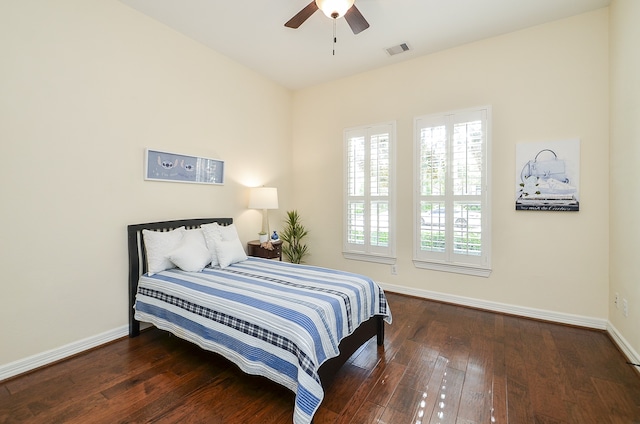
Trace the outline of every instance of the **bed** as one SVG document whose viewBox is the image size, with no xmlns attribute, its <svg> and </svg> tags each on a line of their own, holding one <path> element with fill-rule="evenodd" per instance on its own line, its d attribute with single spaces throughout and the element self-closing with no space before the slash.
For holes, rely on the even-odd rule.
<svg viewBox="0 0 640 424">
<path fill-rule="evenodd" d="M 128 225 L 129 277 L 129 336 L 134 337 L 140 333 L 140 322 L 146 322 L 227 358 L 247 373 L 263 376 L 290 389 L 295 395 L 293 422 L 297 424 L 310 423 L 337 371 L 356 350 L 375 336 L 379 347 L 384 343 L 384 322 L 391 323 L 391 314 L 383 290 L 366 276 L 319 267 L 248 257 L 244 253 L 231 218 L 201 218 Z M 201 269 L 193 269 L 193 258 L 205 255 L 201 250 L 184 248 L 187 239 L 194 240 L 198 233 L 203 235 L 210 264 Z M 158 266 L 159 251 L 165 260 L 164 266 Z"/>
</svg>

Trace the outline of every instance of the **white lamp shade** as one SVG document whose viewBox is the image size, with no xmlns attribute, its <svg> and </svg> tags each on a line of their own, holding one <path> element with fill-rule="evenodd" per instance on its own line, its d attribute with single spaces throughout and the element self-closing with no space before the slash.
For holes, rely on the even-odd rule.
<svg viewBox="0 0 640 424">
<path fill-rule="evenodd" d="M 278 201 L 277 188 L 269 187 L 258 187 L 254 188 L 251 188 L 249 196 L 249 203 L 248 207 L 252 209 L 278 209 Z"/>
<path fill-rule="evenodd" d="M 354 0 L 315 0 L 317 6 L 327 17 L 336 19 L 344 16 L 354 3 Z"/>
</svg>

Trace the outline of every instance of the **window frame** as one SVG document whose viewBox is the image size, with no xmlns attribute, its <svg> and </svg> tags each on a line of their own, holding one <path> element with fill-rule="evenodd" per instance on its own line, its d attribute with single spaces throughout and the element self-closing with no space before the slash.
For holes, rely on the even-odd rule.
<svg viewBox="0 0 640 424">
<path fill-rule="evenodd" d="M 413 209 L 414 213 L 413 226 L 414 241 L 413 252 L 413 264 L 418 268 L 450 272 L 484 277 L 488 277 L 491 272 L 491 122 L 491 105 L 477 107 L 414 117 L 414 190 Z M 453 140 L 453 129 L 456 124 L 465 122 L 465 117 L 479 114 L 483 122 L 481 190 L 480 195 L 454 195 L 453 190 L 452 162 Z M 446 127 L 446 150 L 445 193 L 436 195 L 423 195 L 421 191 L 421 129 L 440 125 L 435 123 L 444 123 Z M 470 255 L 454 251 L 456 230 L 454 226 L 454 204 L 479 203 L 481 212 L 480 223 L 480 255 Z M 430 251 L 421 249 L 422 235 L 422 201 L 445 204 L 444 230 L 437 229 L 445 236 L 445 251 Z M 430 123 L 423 126 L 423 122 Z"/>
<path fill-rule="evenodd" d="M 344 259 L 356 260 L 386 264 L 394 264 L 396 260 L 396 152 L 397 145 L 396 138 L 396 121 L 389 121 L 377 124 L 346 128 L 343 132 L 343 254 Z M 371 218 L 371 206 L 376 198 L 371 196 L 371 187 L 369 178 L 371 174 L 371 136 L 384 133 L 388 134 L 389 140 L 389 172 L 388 195 L 383 197 L 388 201 L 388 247 L 372 246 L 370 242 L 370 237 L 365 239 L 362 245 L 349 242 L 349 207 L 351 199 L 362 200 L 364 204 L 364 234 L 371 234 L 370 222 Z M 349 139 L 359 135 L 364 136 L 366 147 L 364 163 L 366 167 L 364 172 L 365 178 L 364 186 L 365 190 L 363 196 L 351 196 L 349 192 Z"/>
</svg>

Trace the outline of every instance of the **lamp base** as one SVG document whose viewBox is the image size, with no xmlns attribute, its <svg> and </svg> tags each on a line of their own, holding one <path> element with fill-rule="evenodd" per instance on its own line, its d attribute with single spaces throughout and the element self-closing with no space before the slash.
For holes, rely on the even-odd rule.
<svg viewBox="0 0 640 424">
<path fill-rule="evenodd" d="M 262 211 L 263 217 L 261 233 L 265 233 L 267 238 L 269 237 L 270 232 L 269 228 L 268 213 L 268 209 L 263 209 Z"/>
</svg>

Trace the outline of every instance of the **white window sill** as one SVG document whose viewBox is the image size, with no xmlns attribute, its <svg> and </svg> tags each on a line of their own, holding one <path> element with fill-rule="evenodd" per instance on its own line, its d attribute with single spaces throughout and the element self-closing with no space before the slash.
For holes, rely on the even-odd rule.
<svg viewBox="0 0 640 424">
<path fill-rule="evenodd" d="M 349 252 L 343 252 L 343 257 L 346 259 L 355 260 L 385 264 L 396 264 L 396 258 L 392 257 L 385 256 L 372 254 L 361 253 Z"/>
<path fill-rule="evenodd" d="M 413 259 L 413 262 L 415 267 L 419 268 L 439 271 L 456 273 L 475 276 L 484 277 L 486 278 L 490 276 L 492 270 L 489 268 L 484 268 L 471 265 L 453 264 L 438 262 L 431 262 Z"/>
</svg>

